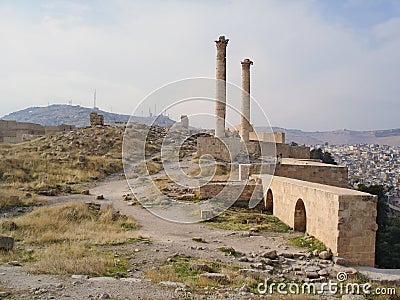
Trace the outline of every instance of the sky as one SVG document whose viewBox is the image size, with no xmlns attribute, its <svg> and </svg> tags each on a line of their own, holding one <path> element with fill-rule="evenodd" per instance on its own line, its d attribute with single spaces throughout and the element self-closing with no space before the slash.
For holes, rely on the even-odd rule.
<svg viewBox="0 0 400 300">
<path fill-rule="evenodd" d="M 251 93 L 265 112 L 271 125 L 312 131 L 341 129 L 364 130 L 400 128 L 400 0 L 296 0 L 236 1 L 232 0 L 178 1 L 90 0 L 86 1 L 0 0 L 0 116 L 31 106 L 44 106 L 54 103 L 93 106 L 93 92 L 97 89 L 97 106 L 102 110 L 131 114 L 139 103 L 153 91 L 171 82 L 194 77 L 215 77 L 215 41 L 221 34 L 230 39 L 227 50 L 227 82 L 241 86 L 241 70 L 240 61 L 247 57 L 254 61 L 251 71 Z M 181 110 L 171 110 L 171 117 L 178 120 L 180 114 L 191 114 L 190 107 Z M 252 122 L 259 127 L 265 125 L 263 120 L 252 110 Z"/>
</svg>

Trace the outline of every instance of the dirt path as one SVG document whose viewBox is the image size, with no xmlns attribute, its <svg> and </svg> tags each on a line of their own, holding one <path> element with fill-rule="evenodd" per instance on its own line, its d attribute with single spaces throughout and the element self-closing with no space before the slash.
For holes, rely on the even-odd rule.
<svg viewBox="0 0 400 300">
<path fill-rule="evenodd" d="M 96 278 L 86 279 L 67 276 L 39 275 L 26 274 L 20 267 L 0 266 L 0 286 L 4 287 L 12 293 L 11 299 L 106 299 L 110 296 L 114 299 L 179 299 L 188 296 L 185 290 L 173 283 L 166 285 L 150 282 L 144 277 L 145 270 L 157 267 L 165 262 L 168 258 L 177 253 L 203 259 L 228 263 L 248 267 L 248 263 L 238 261 L 235 257 L 226 255 L 217 249 L 221 247 L 232 247 L 236 250 L 245 253 L 264 251 L 268 249 L 276 249 L 278 253 L 287 252 L 298 252 L 302 250 L 288 245 L 287 240 L 290 234 L 272 233 L 264 233 L 260 235 L 249 235 L 249 233 L 223 230 L 203 224 L 182 224 L 166 221 L 154 215 L 139 205 L 129 207 L 122 197 L 130 192 L 126 180 L 122 180 L 120 176 L 115 176 L 99 183 L 91 190 L 89 196 L 78 195 L 51 197 L 49 203 L 54 204 L 72 201 L 95 201 L 105 205 L 111 204 L 123 214 L 130 215 L 138 221 L 142 226 L 139 230 L 139 234 L 150 239 L 150 244 L 142 243 L 124 246 L 126 251 L 134 252 L 131 261 L 133 268 L 129 279 L 117 280 L 110 278 Z M 232 299 L 238 299 L 237 290 L 227 290 L 222 289 L 221 293 L 217 292 L 212 295 L 207 295 L 207 299 L 219 298 Z M 202 237 L 207 243 L 199 243 L 192 240 L 193 237 Z M 104 200 L 94 200 L 96 195 L 104 195 Z M 195 294 L 195 298 L 202 298 L 203 296 Z M 248 300 L 250 294 L 242 296 Z"/>
<path fill-rule="evenodd" d="M 199 223 L 189 224 L 183 224 L 167 221 L 156 216 L 140 206 L 128 206 L 122 196 L 131 192 L 125 180 L 116 180 L 104 183 L 90 190 L 91 194 L 98 195 L 104 195 L 105 198 L 104 203 L 112 203 L 115 209 L 124 214 L 130 215 L 136 219 L 143 227 L 139 230 L 140 234 L 150 238 L 154 241 L 162 243 L 170 243 L 176 246 L 180 245 L 185 247 L 192 246 L 198 246 L 199 244 L 192 241 L 192 237 L 201 237 L 208 242 L 206 245 L 212 249 L 223 246 L 229 246 L 241 252 L 250 252 L 268 248 L 275 249 L 279 252 L 290 251 L 299 251 L 299 249 L 291 246 L 287 243 L 287 239 L 290 234 L 274 233 L 265 233 L 261 235 L 244 236 L 241 232 L 231 231 L 219 229 Z"/>
</svg>

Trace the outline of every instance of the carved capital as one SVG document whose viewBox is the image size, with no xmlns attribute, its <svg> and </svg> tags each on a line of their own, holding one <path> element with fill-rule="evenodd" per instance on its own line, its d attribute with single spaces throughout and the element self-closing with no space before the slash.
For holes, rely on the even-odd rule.
<svg viewBox="0 0 400 300">
<path fill-rule="evenodd" d="M 251 61 L 251 60 L 247 58 L 245 59 L 241 62 L 243 68 L 248 67 L 249 69 L 250 65 L 253 65 L 253 61 Z"/>
<path fill-rule="evenodd" d="M 218 50 L 226 49 L 229 39 L 225 39 L 225 36 L 220 36 L 218 40 L 215 41 L 217 47 L 217 51 Z"/>
</svg>

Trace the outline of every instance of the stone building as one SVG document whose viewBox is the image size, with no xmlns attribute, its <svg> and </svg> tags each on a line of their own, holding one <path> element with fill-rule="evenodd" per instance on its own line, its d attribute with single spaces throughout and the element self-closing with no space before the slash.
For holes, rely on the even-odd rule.
<svg viewBox="0 0 400 300">
<path fill-rule="evenodd" d="M 242 61 L 242 107 L 241 124 L 234 129 L 240 133 L 240 138 L 226 134 L 225 127 L 226 99 L 226 48 L 229 40 L 222 36 L 216 41 L 217 51 L 216 74 L 217 84 L 215 106 L 216 123 L 215 136 L 198 136 L 197 141 L 197 156 L 210 155 L 217 159 L 226 163 L 239 165 L 239 182 L 209 182 L 201 186 L 198 192 L 202 199 L 217 197 L 231 197 L 241 185 L 243 192 L 238 200 L 243 201 L 245 196 L 250 204 L 258 203 L 252 200 L 261 200 L 262 206 L 297 231 L 306 232 L 322 241 L 332 251 L 333 255 L 342 257 L 352 264 L 374 266 L 377 207 L 377 197 L 369 194 L 349 189 L 347 168 L 323 163 L 310 159 L 310 147 L 286 145 L 284 133 L 270 132 L 259 133 L 254 131 L 250 121 L 250 67 L 253 63 L 248 57 Z M 249 198 L 249 191 L 255 192 Z"/>
</svg>

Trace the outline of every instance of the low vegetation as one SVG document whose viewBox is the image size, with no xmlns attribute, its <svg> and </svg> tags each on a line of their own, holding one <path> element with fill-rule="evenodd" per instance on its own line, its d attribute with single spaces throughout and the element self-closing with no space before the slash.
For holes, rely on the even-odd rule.
<svg viewBox="0 0 400 300">
<path fill-rule="evenodd" d="M 23 193 L 22 191 L 16 190 L 10 187 L 3 187 L 0 191 L 0 211 L 18 207 L 24 207 L 36 205 L 43 201 L 43 199 L 41 199 L 35 195 L 34 195 L 30 193 Z"/>
<path fill-rule="evenodd" d="M 328 164 L 337 165 L 331 153 L 322 150 L 321 148 L 316 148 L 318 149 L 312 149 L 310 152 L 310 158 L 312 159 L 316 159 L 320 160 L 324 163 Z"/>
<path fill-rule="evenodd" d="M 251 210 L 239 209 L 235 208 L 231 208 L 218 216 L 212 219 L 205 222 L 206 224 L 217 227 L 222 229 L 243 231 L 247 231 L 253 229 L 261 231 L 282 232 L 288 232 L 291 228 L 282 222 L 277 218 L 273 216 L 255 212 Z"/>
<path fill-rule="evenodd" d="M 201 274 L 206 272 L 215 273 L 221 273 L 227 275 L 228 281 L 222 284 L 229 287 L 240 287 L 244 284 L 251 286 L 255 286 L 257 282 L 253 279 L 236 274 L 240 267 L 235 265 L 212 261 L 208 261 L 188 256 L 178 255 L 172 257 L 171 257 L 162 265 L 157 270 L 151 269 L 147 270 L 145 274 L 146 278 L 150 279 L 155 282 L 167 281 L 182 282 L 192 287 L 215 286 L 220 286 L 221 283 L 201 276 Z M 207 267 L 207 271 L 192 267 L 196 264 L 201 264 Z"/>
<path fill-rule="evenodd" d="M 302 235 L 294 237 L 288 240 L 292 243 L 292 244 L 298 247 L 305 248 L 311 252 L 315 250 L 323 251 L 327 250 L 326 246 L 320 241 L 314 237 L 304 234 L 306 235 Z"/>
<path fill-rule="evenodd" d="M 0 224 L 0 234 L 4 234 L 15 238 L 17 242 L 17 249 L 9 252 L 0 253 L 0 261 L 4 262 L 14 260 L 25 262 L 28 271 L 36 273 L 103 275 L 112 274 L 114 269 L 119 269 L 122 260 L 116 260 L 110 251 L 100 251 L 100 246 L 134 242 L 138 237 L 134 231 L 140 225 L 131 218 L 115 213 L 111 206 L 100 210 L 93 209 L 83 203 L 77 202 L 72 202 L 65 204 L 49 207 L 42 207 L 24 215 L 3 220 Z"/>
<path fill-rule="evenodd" d="M 385 194 L 387 190 L 383 185 L 370 185 L 372 186 L 359 185 L 358 188 L 361 191 L 373 194 L 378 196 L 378 213 L 377 218 L 378 230 L 376 234 L 376 245 L 375 260 L 377 265 L 382 268 L 396 269 L 400 268 L 400 218 L 395 216 L 390 216 L 386 198 Z"/>
<path fill-rule="evenodd" d="M 54 194 L 66 192 L 81 192 L 75 184 L 91 181 L 98 178 L 103 178 L 109 174 L 122 170 L 121 154 L 122 150 L 122 137 L 123 129 L 107 126 L 102 128 L 91 128 L 79 129 L 66 133 L 60 133 L 49 136 L 45 136 L 31 141 L 13 145 L 0 144 L 0 200 L 4 199 L 7 191 L 13 191 L 22 190 L 45 194 L 50 191 Z"/>
</svg>

